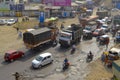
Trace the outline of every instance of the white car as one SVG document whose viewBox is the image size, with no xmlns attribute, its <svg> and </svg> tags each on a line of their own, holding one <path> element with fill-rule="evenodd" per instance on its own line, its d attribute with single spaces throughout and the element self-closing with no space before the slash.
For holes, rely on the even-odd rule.
<svg viewBox="0 0 120 80">
<path fill-rule="evenodd" d="M 5 25 L 7 22 L 8 21 L 4 19 L 0 19 L 0 25 Z"/>
<path fill-rule="evenodd" d="M 15 19 L 8 19 L 7 21 L 7 25 L 11 25 L 16 23 Z"/>
<path fill-rule="evenodd" d="M 53 58 L 51 53 L 48 52 L 46 53 L 41 54 L 35 58 L 32 62 L 32 67 L 35 68 L 41 68 L 43 66 L 53 62 Z"/>
<path fill-rule="evenodd" d="M 101 29 L 102 29 L 106 32 L 108 32 L 110 29 L 108 25 L 107 24 L 103 24 L 101 27 Z"/>
<path fill-rule="evenodd" d="M 119 11 L 119 9 L 115 8 L 114 8 L 110 11 L 116 12 L 114 11 Z"/>
</svg>

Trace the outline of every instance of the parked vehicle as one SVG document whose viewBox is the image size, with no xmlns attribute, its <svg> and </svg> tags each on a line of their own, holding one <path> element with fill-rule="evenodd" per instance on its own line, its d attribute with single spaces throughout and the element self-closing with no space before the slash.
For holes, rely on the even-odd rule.
<svg viewBox="0 0 120 80">
<path fill-rule="evenodd" d="M 51 53 L 48 52 L 46 53 L 41 54 L 35 58 L 32 62 L 32 67 L 35 68 L 41 68 L 43 66 L 53 62 L 53 58 Z"/>
<path fill-rule="evenodd" d="M 5 25 L 7 23 L 5 19 L 0 19 L 0 25 Z"/>
<path fill-rule="evenodd" d="M 83 33 L 83 28 L 78 25 L 74 24 L 70 24 L 72 25 L 70 26 L 66 29 L 63 29 L 60 33 L 59 42 L 62 48 L 62 46 L 70 46 L 74 44 L 75 43 L 80 42 L 82 33 Z"/>
<path fill-rule="evenodd" d="M 97 37 L 98 36 L 104 35 L 105 33 L 103 29 L 97 29 L 93 32 L 93 36 Z"/>
<path fill-rule="evenodd" d="M 15 50 L 11 50 L 7 52 L 6 52 L 4 56 L 4 60 L 7 61 L 12 61 L 17 59 L 23 56 L 24 56 L 24 52 Z"/>
<path fill-rule="evenodd" d="M 118 43 L 117 42 L 119 43 L 120 41 L 120 32 L 119 30 L 116 34 L 114 42 Z"/>
<path fill-rule="evenodd" d="M 16 23 L 15 19 L 8 19 L 7 21 L 7 25 L 11 25 Z"/>
<path fill-rule="evenodd" d="M 44 27 L 36 30 L 28 31 L 24 33 L 23 34 L 23 38 L 24 44 L 26 47 L 26 48 L 30 49 L 34 49 L 41 45 L 43 45 L 49 43 L 51 44 L 56 41 L 57 33 L 57 29 L 53 27 L 49 28 L 48 27 Z"/>
</svg>

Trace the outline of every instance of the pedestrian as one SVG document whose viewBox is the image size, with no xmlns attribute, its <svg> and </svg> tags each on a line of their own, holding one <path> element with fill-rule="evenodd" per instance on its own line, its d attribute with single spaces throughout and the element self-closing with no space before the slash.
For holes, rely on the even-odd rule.
<svg viewBox="0 0 120 80">
<path fill-rule="evenodd" d="M 22 38 L 22 33 L 23 32 L 19 31 L 18 36 L 20 38 Z"/>
<path fill-rule="evenodd" d="M 110 41 L 108 37 L 106 40 L 106 49 L 107 49 Z"/>
<path fill-rule="evenodd" d="M 62 22 L 60 29 L 62 30 L 64 27 L 63 23 Z"/>
<path fill-rule="evenodd" d="M 19 80 L 20 76 L 21 75 L 17 72 L 14 72 L 16 73 L 12 75 L 15 76 L 15 80 Z"/>
<path fill-rule="evenodd" d="M 22 18 L 22 22 L 26 21 L 24 20 L 26 19 Z"/>
<path fill-rule="evenodd" d="M 18 34 L 19 29 L 20 28 L 16 27 L 17 32 Z"/>
</svg>

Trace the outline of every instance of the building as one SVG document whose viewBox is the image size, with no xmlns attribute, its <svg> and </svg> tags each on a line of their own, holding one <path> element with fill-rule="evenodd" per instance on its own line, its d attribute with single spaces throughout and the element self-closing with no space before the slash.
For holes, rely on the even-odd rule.
<svg viewBox="0 0 120 80">
<path fill-rule="evenodd" d="M 112 6 L 116 8 L 120 9 L 120 0 L 112 0 Z"/>
</svg>

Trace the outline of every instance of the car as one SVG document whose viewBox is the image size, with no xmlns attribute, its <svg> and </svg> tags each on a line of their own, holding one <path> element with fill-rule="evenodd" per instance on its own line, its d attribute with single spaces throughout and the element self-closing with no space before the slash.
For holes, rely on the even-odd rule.
<svg viewBox="0 0 120 80">
<path fill-rule="evenodd" d="M 7 25 L 11 25 L 16 23 L 16 20 L 14 19 L 8 19 L 7 21 Z"/>
<path fill-rule="evenodd" d="M 114 8 L 110 11 L 116 12 L 114 11 L 119 11 L 119 9 L 115 8 Z"/>
<path fill-rule="evenodd" d="M 4 60 L 7 61 L 12 61 L 24 56 L 24 52 L 16 50 L 11 50 L 7 52 L 6 52 L 4 56 Z"/>
<path fill-rule="evenodd" d="M 101 29 L 102 29 L 106 32 L 108 32 L 110 29 L 108 25 L 107 24 L 103 24 L 101 27 Z"/>
<path fill-rule="evenodd" d="M 100 36 L 105 34 L 104 30 L 102 29 L 96 29 L 93 33 L 94 38 L 95 37 Z"/>
<path fill-rule="evenodd" d="M 8 21 L 4 19 L 0 19 L 0 25 L 5 25 L 7 22 Z"/>
<path fill-rule="evenodd" d="M 32 67 L 35 68 L 41 68 L 43 66 L 53 62 L 53 58 L 51 53 L 47 52 L 48 53 L 44 53 L 37 56 L 32 62 Z"/>
</svg>

